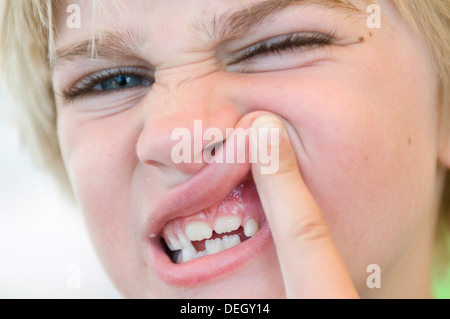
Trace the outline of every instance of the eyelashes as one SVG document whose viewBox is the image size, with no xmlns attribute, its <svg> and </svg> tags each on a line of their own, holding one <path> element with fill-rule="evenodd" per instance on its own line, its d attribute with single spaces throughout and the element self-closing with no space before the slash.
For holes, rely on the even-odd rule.
<svg viewBox="0 0 450 319">
<path fill-rule="evenodd" d="M 70 103 L 78 99 L 85 98 L 91 96 L 102 96 L 111 94 L 126 90 L 136 89 L 146 87 L 151 87 L 155 81 L 152 72 L 143 68 L 133 67 L 118 67 L 93 73 L 82 78 L 77 81 L 62 92 L 62 96 L 65 101 Z M 225 64 L 227 66 L 234 66 L 252 62 L 256 58 L 272 55 L 281 55 L 289 53 L 300 53 L 304 51 L 333 45 L 337 42 L 335 33 L 301 32 L 273 37 L 256 43 L 229 55 Z"/>
<path fill-rule="evenodd" d="M 150 87 L 154 82 L 154 78 L 149 72 L 137 67 L 120 67 L 118 68 L 108 69 L 93 73 L 77 81 L 67 89 L 62 92 L 62 95 L 65 100 L 69 102 L 76 100 L 78 98 L 86 97 L 94 95 L 103 95 L 113 93 L 118 91 L 127 90 L 140 87 Z"/>
<path fill-rule="evenodd" d="M 266 56 L 272 54 L 283 54 L 289 52 L 299 52 L 310 49 L 328 46 L 332 45 L 336 43 L 336 31 L 330 34 L 314 32 L 305 32 L 301 33 L 294 33 L 271 38 L 267 40 L 259 42 L 234 54 L 228 65 L 235 65 L 244 62 L 249 62 L 253 59 L 260 56 Z"/>
</svg>

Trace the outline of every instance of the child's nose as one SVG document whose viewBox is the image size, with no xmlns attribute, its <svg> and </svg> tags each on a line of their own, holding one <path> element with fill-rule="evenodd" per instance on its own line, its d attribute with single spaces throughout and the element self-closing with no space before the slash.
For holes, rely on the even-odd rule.
<svg viewBox="0 0 450 319">
<path fill-rule="evenodd" d="M 137 143 L 137 156 L 142 163 L 163 169 L 175 170 L 186 175 L 193 175 L 206 164 L 205 160 L 209 154 L 214 156 L 214 147 L 220 147 L 227 135 L 227 128 L 233 128 L 243 114 L 227 95 L 227 90 L 216 89 L 218 84 L 212 79 L 205 78 L 171 88 L 159 86 L 154 87 L 143 102 L 143 127 Z"/>
</svg>

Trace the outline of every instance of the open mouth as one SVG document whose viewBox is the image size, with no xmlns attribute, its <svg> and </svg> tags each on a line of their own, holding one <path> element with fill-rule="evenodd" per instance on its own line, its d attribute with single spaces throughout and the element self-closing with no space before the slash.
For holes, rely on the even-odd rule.
<svg viewBox="0 0 450 319">
<path fill-rule="evenodd" d="M 206 193 L 193 191 L 193 198 L 188 202 L 193 205 L 184 205 L 185 196 L 178 197 L 179 192 L 170 197 L 170 201 L 164 201 L 165 204 L 174 203 L 175 207 L 185 207 L 189 213 L 185 215 L 177 211 L 171 214 L 162 214 L 162 216 L 174 216 L 165 223 L 150 224 L 155 231 L 155 235 L 151 237 L 152 264 L 159 277 L 168 283 L 177 286 L 191 287 L 217 278 L 224 275 L 232 273 L 251 261 L 258 263 L 257 258 L 270 247 L 271 235 L 257 191 L 250 174 L 244 180 L 240 180 L 234 188 L 230 185 L 230 180 L 226 180 L 221 184 L 213 183 Z M 224 189 L 233 189 L 228 194 L 224 193 Z M 207 201 L 215 193 L 214 200 Z M 214 188 L 218 185 L 223 187 Z"/>
<path fill-rule="evenodd" d="M 242 163 L 237 162 L 227 163 L 213 162 L 206 165 L 191 178 L 169 190 L 160 200 L 149 216 L 143 239 L 149 246 L 149 258 L 151 267 L 162 280 L 172 285 L 186 287 L 191 287 L 243 269 L 244 265 L 255 266 L 266 259 L 266 252 L 273 253 L 273 243 L 271 234 L 253 178 L 249 161 Z M 249 141 L 247 136 L 246 143 L 235 143 L 236 149 L 227 149 L 226 144 L 235 137 L 231 135 L 224 144 L 213 156 L 226 159 L 229 154 L 245 154 L 249 158 Z M 245 130 L 235 130 L 235 135 L 242 134 L 251 124 L 252 117 L 248 116 L 235 126 Z"/>
<path fill-rule="evenodd" d="M 162 232 L 162 244 L 168 256 L 174 263 L 182 264 L 194 259 L 200 258 L 209 255 L 213 255 L 236 246 L 254 236 L 260 229 L 265 220 L 255 185 L 251 178 L 238 184 L 222 201 L 188 216 L 176 218 L 166 223 Z"/>
</svg>

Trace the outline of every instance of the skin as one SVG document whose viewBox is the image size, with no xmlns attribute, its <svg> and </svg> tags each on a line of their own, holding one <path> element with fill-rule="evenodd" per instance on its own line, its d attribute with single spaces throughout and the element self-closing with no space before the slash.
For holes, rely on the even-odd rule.
<svg viewBox="0 0 450 319">
<path fill-rule="evenodd" d="M 283 62 L 278 55 L 261 56 L 245 67 L 255 68 L 252 74 L 242 67 L 226 73 L 217 54 L 224 46 L 208 41 L 206 34 L 199 31 L 194 22 L 261 0 L 227 1 L 134 1 L 119 12 L 109 1 L 96 26 L 104 30 L 126 27 L 145 30 L 143 44 L 144 58 L 134 56 L 95 60 L 80 58 L 55 64 L 53 80 L 58 109 L 58 132 L 64 161 L 99 256 L 113 281 L 126 297 L 293 297 L 431 297 L 430 268 L 434 231 L 445 170 L 443 157 L 450 152 L 439 145 L 439 130 L 437 82 L 428 50 L 388 1 L 378 1 L 385 18 L 381 29 L 367 29 L 365 15 L 351 17 L 315 6 L 288 9 L 266 21 L 244 37 L 227 41 L 224 47 L 242 48 L 256 41 L 282 34 L 286 26 L 292 31 L 336 31 L 341 43 L 328 48 L 317 48 L 295 53 L 285 53 Z M 253 175 L 273 237 L 273 242 L 258 256 L 230 274 L 194 287 L 176 287 L 165 282 L 154 273 L 151 260 L 147 260 L 142 236 L 149 213 L 167 192 L 196 174 L 205 164 L 174 164 L 170 157 L 172 130 L 178 127 L 192 127 L 195 120 L 203 119 L 204 127 L 231 128 L 244 117 L 254 118 L 253 127 L 268 126 L 281 127 L 280 152 L 280 168 L 277 174 L 259 175 L 259 163 L 252 166 Z M 67 103 L 60 95 L 74 81 L 87 74 L 117 65 L 124 66 L 132 65 L 155 70 L 155 85 L 102 96 L 90 96 Z M 66 28 L 65 1 L 56 12 L 57 49 L 91 36 L 91 25 L 83 23 L 81 29 Z M 382 270 L 382 288 L 368 289 L 366 282 L 369 264 L 379 264 Z M 80 1 L 83 21 L 93 21 L 90 2 Z M 278 68 L 264 70 L 274 64 Z"/>
</svg>

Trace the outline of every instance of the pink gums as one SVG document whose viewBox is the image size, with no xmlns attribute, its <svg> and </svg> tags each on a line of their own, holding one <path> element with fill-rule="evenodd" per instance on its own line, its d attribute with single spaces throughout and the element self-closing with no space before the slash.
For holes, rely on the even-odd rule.
<svg viewBox="0 0 450 319">
<path fill-rule="evenodd" d="M 265 218 L 256 188 L 256 187 L 252 179 L 241 183 L 236 187 L 220 202 L 206 209 L 197 212 L 189 216 L 180 217 L 168 222 L 164 228 L 163 233 L 163 237 L 171 236 L 176 237 L 179 231 L 183 232 L 187 224 L 199 221 L 209 224 L 212 229 L 216 218 L 223 216 L 239 216 L 242 220 L 242 226 L 250 219 L 254 219 L 260 226 L 265 222 Z M 213 235 L 214 238 L 218 237 Z"/>
</svg>

